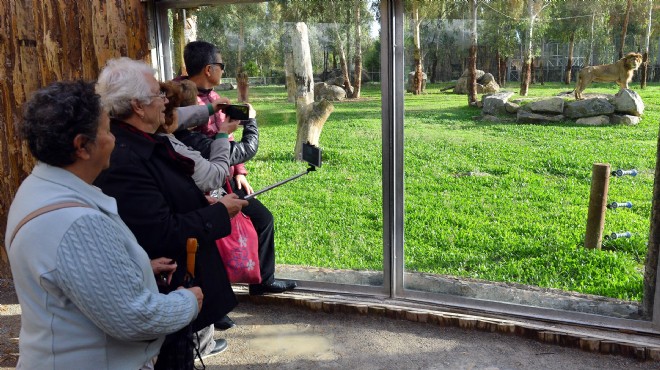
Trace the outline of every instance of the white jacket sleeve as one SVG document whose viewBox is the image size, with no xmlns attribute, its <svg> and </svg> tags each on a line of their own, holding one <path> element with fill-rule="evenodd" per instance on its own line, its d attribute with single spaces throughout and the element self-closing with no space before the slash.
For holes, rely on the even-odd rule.
<svg viewBox="0 0 660 370">
<path fill-rule="evenodd" d="M 155 292 L 147 287 L 145 280 L 154 277 L 144 277 L 143 268 L 130 255 L 115 225 L 102 215 L 87 215 L 81 217 L 73 223 L 62 239 L 57 255 L 55 278 L 60 288 L 82 313 L 107 334 L 118 339 L 131 341 L 146 340 L 174 332 L 184 327 L 198 315 L 198 305 L 193 293 L 185 289 L 177 290 L 166 295 Z"/>
</svg>

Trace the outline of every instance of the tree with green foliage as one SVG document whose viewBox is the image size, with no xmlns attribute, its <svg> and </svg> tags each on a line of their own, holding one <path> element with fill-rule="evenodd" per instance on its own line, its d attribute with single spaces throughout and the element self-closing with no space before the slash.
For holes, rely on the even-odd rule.
<svg viewBox="0 0 660 370">
<path fill-rule="evenodd" d="M 527 0 L 526 8 L 527 10 L 526 30 L 525 35 L 526 35 L 524 52 L 522 74 L 521 79 L 520 96 L 527 96 L 529 86 L 531 82 L 531 76 L 533 53 L 533 33 L 536 21 L 543 10 L 550 5 L 552 0 Z"/>
</svg>

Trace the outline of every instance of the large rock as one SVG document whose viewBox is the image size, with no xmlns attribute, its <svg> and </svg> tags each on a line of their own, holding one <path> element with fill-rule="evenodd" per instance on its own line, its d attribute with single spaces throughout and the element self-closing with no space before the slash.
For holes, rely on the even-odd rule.
<svg viewBox="0 0 660 370">
<path fill-rule="evenodd" d="M 476 70 L 476 89 L 478 94 L 490 94 L 498 92 L 500 88 L 492 74 L 484 72 L 483 70 Z M 456 94 L 467 94 L 468 92 L 467 88 L 468 76 L 469 71 L 466 69 L 461 76 L 457 81 L 453 91 Z"/>
<path fill-rule="evenodd" d="M 621 124 L 631 126 L 638 125 L 641 120 L 641 118 L 637 116 L 629 115 L 613 115 L 611 118 L 611 123 L 614 124 Z"/>
<path fill-rule="evenodd" d="M 608 115 L 614 113 L 615 108 L 606 98 L 596 98 L 592 99 L 587 99 L 566 103 L 564 106 L 564 115 L 569 118 L 573 119 L 603 115 Z"/>
<path fill-rule="evenodd" d="M 598 115 L 600 116 L 596 116 L 580 118 L 576 120 L 576 124 L 590 126 L 599 126 L 608 125 L 610 124 L 610 120 L 609 116 L 605 115 Z"/>
<path fill-rule="evenodd" d="M 315 100 L 318 101 L 324 99 L 330 101 L 343 101 L 346 97 L 346 91 L 342 88 L 338 86 L 333 85 L 329 85 L 321 86 L 318 93 L 316 91 L 316 84 L 315 86 Z"/>
<path fill-rule="evenodd" d="M 482 100 L 483 102 L 483 107 L 482 114 L 486 115 L 490 115 L 505 114 L 506 112 L 505 105 L 510 97 L 514 95 L 514 92 L 503 91 L 490 95 L 485 95 Z"/>
<path fill-rule="evenodd" d="M 628 89 L 621 89 L 618 93 L 613 96 L 612 102 L 615 107 L 615 111 L 619 113 L 623 113 L 636 116 L 641 116 L 645 108 L 644 104 L 641 98 L 635 91 Z"/>
<path fill-rule="evenodd" d="M 344 85 L 344 78 L 341 76 L 337 76 L 339 77 L 333 77 L 325 81 L 326 84 L 328 85 L 332 85 L 340 87 L 343 87 Z"/>
<path fill-rule="evenodd" d="M 482 94 L 492 94 L 498 92 L 500 89 L 500 87 L 495 80 L 490 80 L 487 84 L 483 85 L 481 84 L 477 84 L 477 93 Z"/>
<path fill-rule="evenodd" d="M 531 112 L 521 109 L 517 113 L 517 123 L 551 123 L 560 122 L 565 120 L 565 116 L 560 114 L 558 115 L 544 115 Z"/>
<path fill-rule="evenodd" d="M 328 85 L 324 82 L 318 82 L 314 84 L 314 94 L 315 98 L 320 95 L 321 91 L 327 87 Z"/>
<path fill-rule="evenodd" d="M 223 83 L 219 84 L 216 88 L 216 90 L 224 91 L 231 90 L 235 90 L 236 88 L 237 87 L 233 84 L 228 82 L 227 83 Z"/>
<path fill-rule="evenodd" d="M 565 100 L 559 97 L 552 97 L 552 98 L 536 101 L 528 104 L 529 108 L 532 112 L 539 113 L 545 113 L 562 114 L 564 110 L 564 106 Z"/>
</svg>

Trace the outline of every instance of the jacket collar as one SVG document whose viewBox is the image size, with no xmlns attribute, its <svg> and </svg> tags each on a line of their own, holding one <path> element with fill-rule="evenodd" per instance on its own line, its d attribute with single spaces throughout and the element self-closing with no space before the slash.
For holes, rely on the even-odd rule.
<svg viewBox="0 0 660 370">
<path fill-rule="evenodd" d="M 106 195 L 97 187 L 87 183 L 71 172 L 59 167 L 49 165 L 38 161 L 30 174 L 41 179 L 61 186 L 70 189 L 72 194 L 76 194 L 76 198 L 87 204 L 94 205 L 106 213 L 110 213 L 117 214 L 117 207 L 115 199 Z"/>
</svg>

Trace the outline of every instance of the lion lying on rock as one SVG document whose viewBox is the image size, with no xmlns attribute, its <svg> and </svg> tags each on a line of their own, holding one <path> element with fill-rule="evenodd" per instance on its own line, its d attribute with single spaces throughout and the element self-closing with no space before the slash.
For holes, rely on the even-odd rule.
<svg viewBox="0 0 660 370">
<path fill-rule="evenodd" d="M 642 54 L 631 52 L 616 62 L 612 64 L 593 66 L 586 67 L 580 70 L 575 90 L 575 97 L 578 101 L 584 99 L 582 92 L 593 82 L 616 82 L 622 88 L 628 89 L 628 85 L 632 78 L 634 71 L 638 69 L 642 62 Z"/>
</svg>

